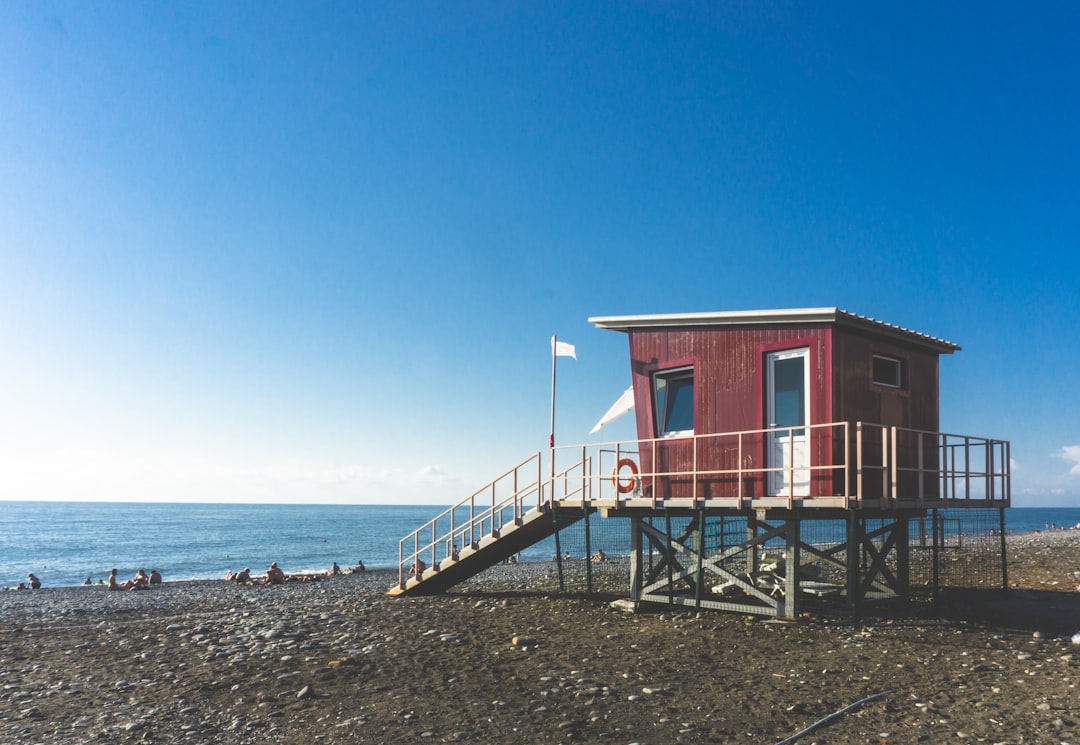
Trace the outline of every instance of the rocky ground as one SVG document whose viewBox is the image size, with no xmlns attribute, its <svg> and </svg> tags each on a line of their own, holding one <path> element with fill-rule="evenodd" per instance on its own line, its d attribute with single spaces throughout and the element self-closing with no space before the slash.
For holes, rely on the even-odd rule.
<svg viewBox="0 0 1080 745">
<path fill-rule="evenodd" d="M 600 598 L 553 597 L 530 592 L 518 566 L 510 591 L 481 583 L 435 598 L 393 599 L 384 596 L 394 577 L 378 572 L 275 587 L 237 587 L 221 582 L 167 583 L 148 592 L 109 592 L 93 587 L 0 593 L 0 743 L 641 743 L 780 743 L 829 715 L 874 694 L 885 694 L 843 713 L 797 741 L 801 743 L 1080 743 L 1080 647 L 1071 637 L 1080 631 L 1080 530 L 1010 539 L 1010 599 L 979 592 L 934 609 L 918 608 L 851 621 L 841 614 L 808 616 L 793 624 L 712 612 L 621 612 Z"/>
</svg>

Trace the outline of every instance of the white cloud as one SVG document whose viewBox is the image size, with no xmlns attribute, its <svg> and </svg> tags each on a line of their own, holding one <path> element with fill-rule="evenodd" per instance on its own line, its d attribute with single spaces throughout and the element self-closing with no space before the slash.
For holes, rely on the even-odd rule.
<svg viewBox="0 0 1080 745">
<path fill-rule="evenodd" d="M 1068 462 L 1072 462 L 1072 466 L 1068 472 L 1069 475 L 1080 476 L 1080 445 L 1071 445 L 1062 447 L 1059 453 L 1059 457 Z"/>
</svg>

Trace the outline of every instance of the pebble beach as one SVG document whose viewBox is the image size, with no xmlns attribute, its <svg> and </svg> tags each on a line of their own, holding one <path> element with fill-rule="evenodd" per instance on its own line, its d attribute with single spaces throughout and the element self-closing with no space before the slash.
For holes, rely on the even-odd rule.
<svg viewBox="0 0 1080 745">
<path fill-rule="evenodd" d="M 792 624 L 724 613 L 674 611 L 663 606 L 631 614 L 611 606 L 607 597 L 553 596 L 530 587 L 530 572 L 548 572 L 541 564 L 500 567 L 442 597 L 393 599 L 385 596 L 397 573 L 379 571 L 276 586 L 239 586 L 221 581 L 166 582 L 145 592 L 112 592 L 96 587 L 0 592 L 0 743 L 582 743 L 778 743 L 867 696 L 882 695 L 824 723 L 799 743 L 1080 743 L 1080 589 L 1080 529 L 1009 537 L 1009 592 L 860 619 L 807 616 Z"/>
</svg>

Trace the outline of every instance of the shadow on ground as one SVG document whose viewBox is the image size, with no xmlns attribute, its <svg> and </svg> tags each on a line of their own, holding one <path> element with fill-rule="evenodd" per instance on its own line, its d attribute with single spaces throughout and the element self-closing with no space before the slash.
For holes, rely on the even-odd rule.
<svg viewBox="0 0 1080 745">
<path fill-rule="evenodd" d="M 1042 590 L 1014 589 L 1006 593 L 1000 590 L 964 590 L 951 592 L 940 600 L 937 609 L 940 617 L 956 620 L 967 621 L 1005 629 L 1039 632 L 1056 636 L 1080 633 L 1080 593 Z"/>
</svg>

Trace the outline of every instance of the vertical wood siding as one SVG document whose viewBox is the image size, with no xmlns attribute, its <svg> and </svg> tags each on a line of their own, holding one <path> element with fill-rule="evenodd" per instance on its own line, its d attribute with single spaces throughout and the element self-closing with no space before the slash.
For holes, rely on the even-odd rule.
<svg viewBox="0 0 1080 745">
<path fill-rule="evenodd" d="M 833 346 L 836 387 L 835 404 L 837 421 L 861 421 L 933 432 L 939 431 L 939 358 L 937 354 L 915 346 L 853 330 L 844 329 L 834 332 Z M 875 354 L 901 360 L 903 383 L 900 389 L 874 384 L 872 380 L 872 358 Z M 919 463 L 919 449 L 916 437 L 904 436 L 899 439 L 897 455 L 901 466 L 912 469 Z M 937 466 L 937 452 L 932 438 L 925 438 L 922 447 L 923 466 L 932 468 Z M 906 472 L 901 476 L 899 486 L 902 494 L 918 494 L 918 476 Z M 868 496 L 879 496 L 884 489 L 879 478 L 864 479 L 864 493 Z M 923 494 L 928 498 L 935 498 L 939 491 L 936 479 L 926 478 L 923 484 Z M 880 447 L 880 438 L 873 432 L 864 443 L 864 452 Z"/>
<path fill-rule="evenodd" d="M 635 390 L 637 427 L 640 439 L 656 437 L 650 375 L 656 371 L 692 363 L 695 371 L 695 434 L 707 434 L 760 429 L 766 426 L 764 369 L 766 353 L 808 347 L 810 371 L 810 423 L 832 421 L 830 374 L 831 360 L 828 354 L 829 327 L 821 326 L 775 327 L 664 329 L 631 330 L 628 337 Z M 651 453 L 642 453 L 643 471 L 692 471 L 695 467 L 690 443 L 673 439 L 658 446 L 656 469 L 652 467 Z M 699 479 L 698 497 L 762 496 L 766 487 L 760 475 L 737 484 L 734 478 Z M 731 469 L 738 465 L 737 443 L 733 438 L 698 447 L 696 470 Z M 763 436 L 744 441 L 743 467 L 761 467 L 765 457 Z M 667 492 L 656 496 L 688 496 L 691 477 L 666 479 L 654 486 Z M 831 450 L 831 439 L 813 438 L 812 455 L 816 462 L 825 452 L 814 454 L 813 450 Z M 831 478 L 815 492 L 833 493 Z"/>
</svg>

